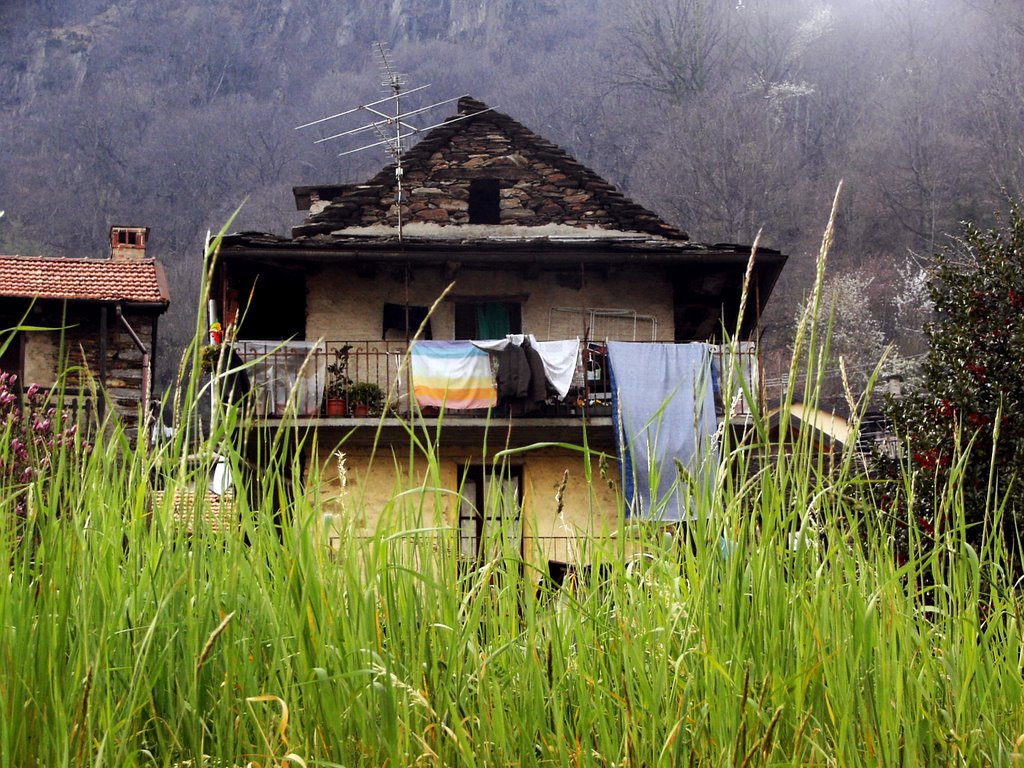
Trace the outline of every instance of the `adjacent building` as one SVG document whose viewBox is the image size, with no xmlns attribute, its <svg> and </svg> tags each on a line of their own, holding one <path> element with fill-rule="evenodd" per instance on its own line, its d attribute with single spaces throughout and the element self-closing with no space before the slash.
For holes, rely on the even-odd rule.
<svg viewBox="0 0 1024 768">
<path fill-rule="evenodd" d="M 106 408 L 109 402 L 131 427 L 151 398 L 159 317 L 169 308 L 169 292 L 162 265 L 145 254 L 149 228 L 115 226 L 110 229 L 110 250 L 105 258 L 58 258 L 31 256 L 0 256 L 0 328 L 5 328 L 0 369 L 17 374 L 22 385 L 35 384 L 45 389 L 61 384 L 67 397 L 89 394 L 94 384 L 99 389 L 98 408 Z"/>
</svg>

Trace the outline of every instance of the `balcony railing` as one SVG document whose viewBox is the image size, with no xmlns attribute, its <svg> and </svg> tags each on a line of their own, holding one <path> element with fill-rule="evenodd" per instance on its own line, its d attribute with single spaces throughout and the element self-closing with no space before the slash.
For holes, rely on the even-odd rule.
<svg viewBox="0 0 1024 768">
<path fill-rule="evenodd" d="M 335 350 L 347 348 L 346 378 L 349 382 L 342 399 L 344 416 L 358 415 L 353 393 L 360 383 L 375 384 L 383 394 L 383 406 L 386 412 L 398 416 L 408 416 L 415 407 L 406 341 L 377 341 L 327 340 L 315 342 L 238 341 L 234 347 L 247 367 L 247 374 L 258 414 L 268 417 L 281 417 L 291 413 L 307 418 L 328 416 L 325 397 L 332 379 L 327 366 L 336 361 Z M 564 399 L 553 394 L 539 409 L 523 415 L 541 417 L 610 415 L 612 389 L 605 343 L 581 342 L 575 372 L 570 389 Z M 760 398 L 757 357 L 754 344 L 743 343 L 733 355 L 725 346 L 714 347 L 716 409 L 720 417 L 728 413 L 730 419 L 743 418 Z M 465 416 L 487 416 L 486 410 L 452 412 Z M 729 382 L 733 394 L 720 391 Z"/>
</svg>

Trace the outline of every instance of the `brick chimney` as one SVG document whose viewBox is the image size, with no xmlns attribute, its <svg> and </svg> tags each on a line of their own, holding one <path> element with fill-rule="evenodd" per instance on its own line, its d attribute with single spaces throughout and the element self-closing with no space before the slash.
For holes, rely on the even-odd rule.
<svg viewBox="0 0 1024 768">
<path fill-rule="evenodd" d="M 112 226 L 110 230 L 110 241 L 111 249 L 110 258 L 114 261 L 128 261 L 144 259 L 146 255 L 146 244 L 149 232 L 149 227 L 134 227 Z"/>
</svg>

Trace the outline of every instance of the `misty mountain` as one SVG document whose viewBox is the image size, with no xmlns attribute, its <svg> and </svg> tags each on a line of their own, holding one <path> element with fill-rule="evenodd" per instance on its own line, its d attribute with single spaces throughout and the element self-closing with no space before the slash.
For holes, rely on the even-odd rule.
<svg viewBox="0 0 1024 768">
<path fill-rule="evenodd" d="M 864 313 L 876 319 L 886 336 L 912 351 L 914 331 L 901 327 L 893 301 L 902 275 L 948 241 L 964 218 L 984 223 L 1024 188 L 1024 4 L 1002 0 L 732 0 L 392 0 L 386 3 L 330 0 L 195 0 L 185 5 L 165 0 L 16 0 L 0 5 L 0 209 L 0 252 L 97 256 L 111 223 L 150 225 L 152 251 L 167 263 L 176 301 L 166 328 L 177 344 L 190 333 L 202 238 L 221 227 L 245 201 L 231 228 L 285 232 L 299 220 L 289 191 L 293 185 L 352 182 L 368 177 L 388 160 L 378 149 L 338 158 L 351 143 L 313 143 L 327 132 L 295 126 L 384 96 L 374 41 L 384 41 L 410 88 L 430 83 L 431 89 L 408 96 L 411 108 L 470 93 L 556 142 L 633 197 L 704 242 L 751 242 L 762 227 L 764 242 L 793 256 L 765 327 L 784 345 L 793 307 L 809 286 L 810 268 L 838 180 L 846 183 L 832 265 L 870 287 Z M 431 113 L 437 122 L 453 110 L 450 104 Z"/>
</svg>

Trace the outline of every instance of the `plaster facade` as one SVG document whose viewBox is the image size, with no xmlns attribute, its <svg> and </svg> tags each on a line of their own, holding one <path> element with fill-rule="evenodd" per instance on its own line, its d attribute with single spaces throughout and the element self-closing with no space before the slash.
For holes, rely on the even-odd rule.
<svg viewBox="0 0 1024 768">
<path fill-rule="evenodd" d="M 440 535 L 457 531 L 461 484 L 460 468 L 469 465 L 491 464 L 482 460 L 479 448 L 443 448 L 432 460 L 421 454 L 386 450 L 332 448 L 322 444 L 317 453 L 317 470 L 321 483 L 311 490 L 319 497 L 326 527 L 326 536 L 337 546 L 341 536 L 371 537 L 375 532 L 434 527 Z M 518 455 L 508 463 L 521 471 L 521 551 L 525 561 L 541 570 L 549 560 L 574 564 L 587 547 L 579 543 L 617 530 L 622 505 L 618 493 L 618 463 L 612 458 L 550 448 L 540 448 Z M 344 472 L 339 470 L 339 450 L 344 454 Z M 561 509 L 555 497 L 561 487 Z"/>
<path fill-rule="evenodd" d="M 442 295 L 449 284 L 454 284 L 446 299 L 439 304 L 431 318 L 434 339 L 454 338 L 454 300 L 461 296 L 522 297 L 522 331 L 535 335 L 538 339 L 583 337 L 587 329 L 581 325 L 573 329 L 568 318 L 552 315 L 552 308 L 561 307 L 633 310 L 656 319 L 656 337 L 645 336 L 637 340 L 671 341 L 673 337 L 672 288 L 659 274 L 648 272 L 632 274 L 584 274 L 580 287 L 559 285 L 558 274 L 546 273 L 539 279 L 525 280 L 521 271 L 505 270 L 462 269 L 449 280 L 440 269 L 413 271 L 408 287 L 401 275 L 379 274 L 369 277 L 361 277 L 351 272 L 325 271 L 309 279 L 306 338 L 372 340 L 381 338 L 381 311 L 385 301 L 430 307 Z"/>
</svg>

